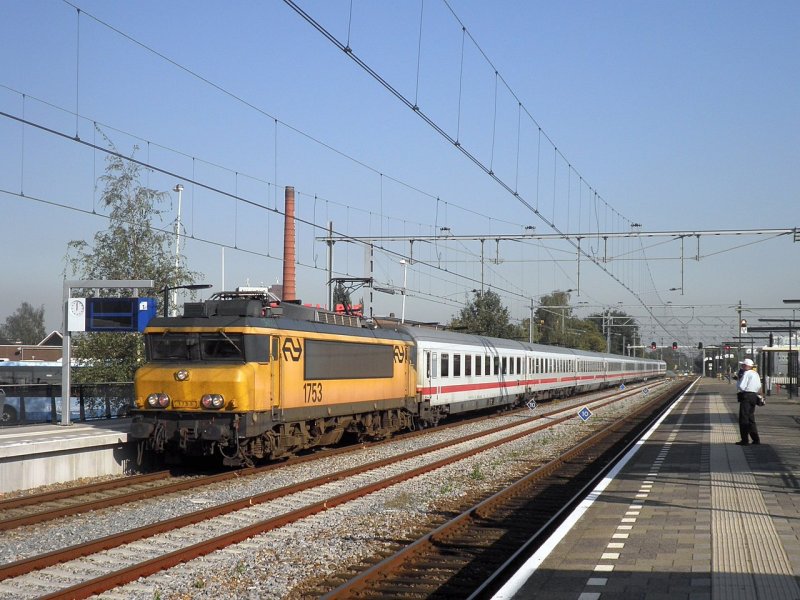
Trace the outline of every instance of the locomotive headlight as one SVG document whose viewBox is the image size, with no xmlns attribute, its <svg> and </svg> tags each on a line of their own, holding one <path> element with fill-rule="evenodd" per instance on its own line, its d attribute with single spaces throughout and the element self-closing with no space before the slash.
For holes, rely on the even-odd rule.
<svg viewBox="0 0 800 600">
<path fill-rule="evenodd" d="M 204 408 L 209 409 L 219 409 L 223 407 L 224 403 L 224 397 L 219 394 L 206 394 L 201 397 L 201 404 Z"/>
<path fill-rule="evenodd" d="M 177 381 L 184 381 L 188 380 L 189 376 L 189 372 L 184 369 L 182 369 L 175 372 L 174 376 Z"/>
<path fill-rule="evenodd" d="M 164 393 L 155 393 L 149 395 L 146 401 L 148 406 L 152 408 L 164 408 L 168 407 L 170 403 L 170 399 L 168 395 Z"/>
</svg>

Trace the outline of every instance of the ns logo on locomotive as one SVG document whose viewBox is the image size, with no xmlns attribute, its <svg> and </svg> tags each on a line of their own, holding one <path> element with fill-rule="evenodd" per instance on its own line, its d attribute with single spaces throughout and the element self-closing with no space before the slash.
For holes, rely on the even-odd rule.
<svg viewBox="0 0 800 600">
<path fill-rule="evenodd" d="M 316 446 L 336 444 L 345 434 L 361 439 L 381 439 L 395 432 L 434 425 L 449 415 L 493 407 L 514 406 L 665 375 L 665 362 L 561 348 L 393 323 L 386 327 L 365 327 L 360 319 L 292 303 L 277 303 L 272 295 L 256 292 L 221 292 L 205 302 L 186 303 L 183 316 L 154 318 L 145 331 L 147 363 L 137 371 L 135 382 L 136 407 L 130 437 L 139 442 L 140 458 L 145 451 L 170 457 L 219 455 L 229 466 L 250 465 L 260 459 L 274 459 Z"/>
</svg>

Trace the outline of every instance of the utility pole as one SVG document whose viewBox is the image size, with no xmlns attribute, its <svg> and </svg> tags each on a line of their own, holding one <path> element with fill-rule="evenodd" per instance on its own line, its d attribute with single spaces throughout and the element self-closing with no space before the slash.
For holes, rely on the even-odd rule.
<svg viewBox="0 0 800 600">
<path fill-rule="evenodd" d="M 532 297 L 530 300 L 530 307 L 529 330 L 529 343 L 533 343 L 533 330 L 534 308 L 534 302 Z"/>
<path fill-rule="evenodd" d="M 175 272 L 177 275 L 180 265 L 180 240 L 182 192 L 184 188 L 180 183 L 175 185 L 174 190 L 178 194 L 177 215 L 175 226 Z M 174 287 L 172 293 L 172 315 L 177 316 L 177 287 Z"/>
</svg>

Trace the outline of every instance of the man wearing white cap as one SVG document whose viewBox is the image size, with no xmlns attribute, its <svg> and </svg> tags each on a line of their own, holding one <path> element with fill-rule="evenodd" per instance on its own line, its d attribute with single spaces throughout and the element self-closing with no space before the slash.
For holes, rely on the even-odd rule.
<svg viewBox="0 0 800 600">
<path fill-rule="evenodd" d="M 758 433 L 754 415 L 761 390 L 761 380 L 759 374 L 753 370 L 754 364 L 751 359 L 747 358 L 740 363 L 743 370 L 737 384 L 738 391 L 737 396 L 739 403 L 739 424 L 741 439 L 737 445 L 749 445 L 751 437 L 753 444 L 760 444 L 760 438 Z"/>
</svg>

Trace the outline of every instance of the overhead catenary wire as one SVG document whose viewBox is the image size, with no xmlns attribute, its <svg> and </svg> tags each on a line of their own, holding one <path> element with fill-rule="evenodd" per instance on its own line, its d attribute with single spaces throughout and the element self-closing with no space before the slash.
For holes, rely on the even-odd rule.
<svg viewBox="0 0 800 600">
<path fill-rule="evenodd" d="M 291 130 L 319 144 L 328 149 L 349 159 L 366 168 L 374 170 L 363 163 L 304 132 L 284 122 L 236 94 L 174 60 L 116 27 L 81 9 L 68 0 L 61 0 L 66 4 L 76 9 L 79 19 L 82 12 L 95 21 L 121 36 L 164 60 L 194 77 L 267 117 L 273 119 L 275 126 L 275 179 L 277 183 L 277 126 L 279 122 Z M 348 24 L 347 45 L 343 46 L 332 36 L 318 27 L 324 34 L 384 85 L 413 109 L 441 134 L 449 138 L 445 132 L 419 110 L 416 104 L 412 105 L 380 76 L 354 55 L 350 46 L 350 29 L 352 21 L 352 1 L 349 10 Z M 496 81 L 502 81 L 504 86 L 524 110 L 526 115 L 538 126 L 540 140 L 543 131 L 511 89 L 474 38 L 457 16 L 451 7 L 445 2 L 447 7 L 462 27 L 462 38 L 467 34 L 472 42 L 495 71 Z M 607 269 L 596 263 L 599 267 L 631 293 L 637 295 L 632 289 Z M 527 205 L 519 194 L 512 190 L 489 169 L 488 172 L 504 187 Z M 554 226 L 555 214 L 551 222 L 538 212 L 538 207 L 533 211 L 536 215 L 555 230 L 560 231 Z M 462 151 L 475 163 L 486 169 L 471 153 L 460 147 Z M 564 157 L 549 137 L 545 132 L 545 137 L 554 147 L 555 155 Z M 305 16 L 299 8 L 292 2 L 287 3 Z M 274 205 L 277 209 L 277 187 L 274 189 L 275 201 Z M 314 20 L 306 19 L 314 25 Z M 463 52 L 462 54 L 462 70 L 463 68 Z M 605 205 L 610 206 L 601 198 Z M 595 189 L 594 194 L 599 197 Z M 579 254 L 582 249 L 578 248 Z M 587 254 L 587 258 L 592 258 Z"/>
<path fill-rule="evenodd" d="M 276 151 L 275 173 L 275 180 L 276 184 L 272 184 L 272 188 L 274 190 L 274 194 L 276 198 L 275 203 L 275 208 L 277 208 L 277 192 L 278 194 L 277 185 L 278 178 L 277 175 L 278 175 L 277 170 L 277 153 Z M 79 98 L 79 90 L 76 84 L 76 111 L 75 109 L 76 117 L 76 121 L 77 123 L 79 117 L 78 114 L 78 110 L 79 106 L 78 102 Z M 74 5 L 69 2 L 65 2 L 69 5 L 72 6 L 76 9 L 78 16 L 78 29 L 80 29 L 80 15 L 81 9 Z M 276 117 L 274 120 L 276 131 L 275 139 L 276 141 L 276 148 L 277 146 L 277 134 L 278 124 L 279 122 Z M 612 208 L 614 207 L 609 207 L 607 203 L 601 198 L 600 201 L 602 201 L 605 205 L 606 203 L 606 210 L 610 210 L 613 212 L 612 213 L 616 214 L 616 211 Z M 196 180 L 196 175 L 194 172 L 194 165 L 195 159 L 196 158 L 192 157 L 193 165 L 192 181 Z M 462 27 L 462 40 L 464 39 L 466 35 L 469 35 L 467 31 L 466 32 L 466 28 Z M 350 21 L 348 21 L 348 47 L 350 43 Z M 559 155 L 560 155 L 560 151 L 556 150 L 554 150 L 554 154 Z M 350 2 L 350 12 L 352 16 L 352 2 Z M 568 165 L 568 176 L 571 169 L 571 165 Z M 381 182 L 383 182 L 383 174 L 379 173 L 381 178 Z M 552 219 L 554 223 L 555 221 L 555 214 L 553 214 Z M 516 193 L 517 184 L 515 181 L 514 189 L 515 187 L 515 191 Z M 542 132 L 540 127 L 539 132 L 540 138 L 542 133 Z M 236 203 L 237 209 L 238 207 L 238 200 L 233 201 Z M 522 106 L 520 102 L 518 105 L 520 108 L 520 112 Z M 237 192 L 233 195 L 238 196 L 238 189 Z M 77 55 L 80 56 L 79 51 L 78 49 Z M 305 135 L 307 135 L 302 132 L 297 132 Z M 583 181 L 582 177 L 579 176 L 581 181 Z M 446 203 L 446 200 L 442 200 L 443 203 Z M 357 210 L 354 206 L 352 210 Z M 133 39 L 128 36 L 125 36 L 129 38 L 127 39 Z M 172 62 L 178 66 L 174 61 L 173 61 L 169 61 Z M 554 187 L 555 185 L 555 176 L 554 178 Z M 590 188 L 589 188 L 587 183 L 587 189 L 592 189 Z M 547 135 L 547 134 L 546 133 L 545 136 L 548 140 Z M 495 80 L 497 83 L 497 76 Z M 502 83 L 507 86 L 505 82 Z M 24 132 L 24 125 L 23 127 L 23 134 Z M 472 38 L 471 34 L 469 38 Z M 145 47 L 147 47 L 141 44 L 139 44 Z M 148 149 L 149 147 L 149 141 L 148 143 Z M 554 171 L 555 169 L 555 163 L 554 165 Z M 267 183 L 267 185 L 271 185 L 271 184 Z M 597 196 L 596 192 L 594 196 Z M 499 77 L 500 77 L 498 73 L 497 75 Z M 599 226 L 598 228 L 598 233 L 599 231 Z M 421 25 L 420 23 L 420 27 L 421 29 Z M 347 158 L 351 158 L 353 157 L 349 157 Z M 23 171 L 24 173 L 24 169 L 23 167 Z M 474 214 L 478 214 L 480 213 L 476 213 Z M 482 49 L 481 52 L 483 53 Z M 208 81 L 205 82 L 209 83 Z M 149 159 L 148 162 L 150 162 Z M 449 4 L 448 7 L 449 9 Z M 149 171 L 148 174 L 149 176 Z M 554 194 L 555 196 L 555 191 Z"/>
<path fill-rule="evenodd" d="M 64 133 L 34 122 L 0 111 L 0 116 L 14 120 L 47 133 L 116 157 L 136 164 L 147 169 L 185 181 L 199 187 L 231 199 L 280 216 L 285 216 L 282 211 L 239 196 L 198 180 L 189 178 L 183 175 L 123 154 L 111 149 L 102 147 L 88 141 L 72 137 Z M 60 206 L 83 213 L 105 216 L 75 207 L 37 198 L 37 201 L 55 206 Z M 327 231 L 325 226 L 294 216 L 297 222 L 322 231 Z M 446 269 L 442 269 L 431 262 L 415 259 L 415 263 L 453 274 Z M 383 247 L 378 247 L 381 251 L 392 255 L 397 258 L 411 259 L 403 254 Z M 494 289 L 509 295 L 524 298 L 527 296 L 494 285 Z M 336 234 L 353 243 L 362 244 L 361 240 L 335 230 Z M 25 198 L 34 199 L 21 192 L 17 193 L 6 189 L 0 189 L 0 192 Z M 479 284 L 479 280 L 456 273 L 459 278 L 466 280 L 471 285 Z M 267 254 L 251 251 L 247 251 L 251 254 L 274 258 Z M 242 249 L 229 245 L 216 243 L 218 245 L 238 250 Z M 190 239 L 199 239 L 193 233 Z M 304 265 L 313 269 L 313 265 Z M 208 243 L 215 243 L 207 240 Z"/>
</svg>

